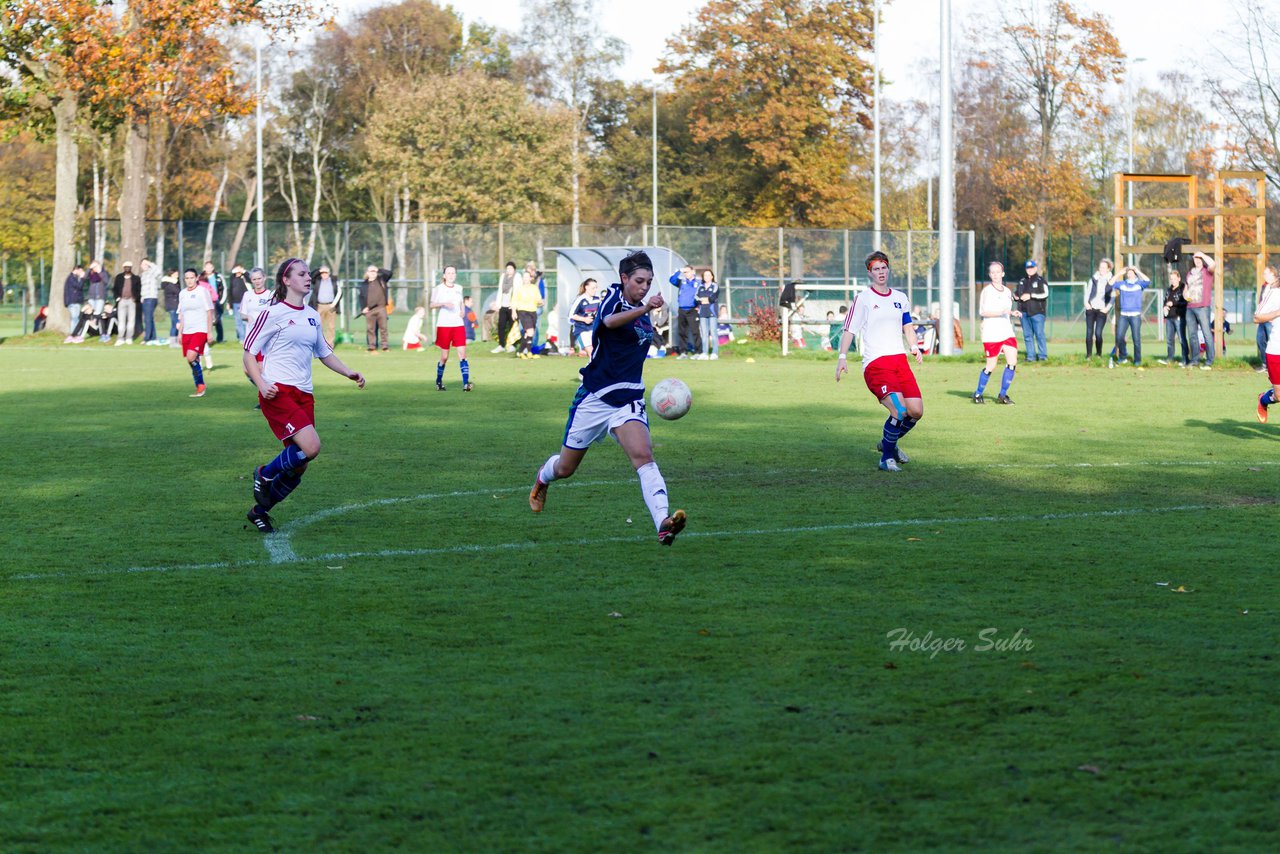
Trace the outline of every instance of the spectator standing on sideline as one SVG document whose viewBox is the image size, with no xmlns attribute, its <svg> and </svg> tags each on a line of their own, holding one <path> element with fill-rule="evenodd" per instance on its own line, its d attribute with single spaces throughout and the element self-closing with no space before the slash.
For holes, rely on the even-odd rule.
<svg viewBox="0 0 1280 854">
<path fill-rule="evenodd" d="M 518 358 L 538 358 L 532 350 L 539 309 L 543 303 L 537 282 L 526 275 L 518 275 L 515 281 L 515 287 L 511 299 L 512 307 L 516 314 L 521 330 L 521 338 L 516 347 Z"/>
<path fill-rule="evenodd" d="M 336 337 L 336 317 L 342 294 L 338 285 L 331 277 L 328 265 L 320 265 L 311 293 L 311 306 L 317 310 L 321 320 L 322 333 L 331 347 L 335 345 Z"/>
<path fill-rule="evenodd" d="M 701 352 L 697 359 L 719 359 L 719 342 L 716 327 L 717 323 L 718 287 L 712 270 L 708 269 L 703 271 L 695 296 L 699 321 L 701 341 Z"/>
<path fill-rule="evenodd" d="M 185 287 L 179 297 L 179 329 L 184 359 L 188 363 L 196 390 L 190 397 L 201 398 L 206 394 L 206 388 L 200 362 L 200 356 L 207 343 L 214 319 L 214 308 L 207 289 L 201 285 L 199 276 L 192 267 L 184 272 Z"/>
<path fill-rule="evenodd" d="M 1192 259 L 1192 267 L 1188 270 L 1185 278 L 1184 293 L 1186 304 L 1185 324 L 1191 358 L 1189 363 L 1193 366 L 1200 362 L 1200 348 L 1198 336 L 1202 335 L 1205 343 L 1205 362 L 1199 366 L 1201 370 L 1211 370 L 1215 359 L 1215 344 L 1211 321 L 1211 305 L 1214 289 L 1214 261 L 1200 252 L 1194 252 Z"/>
<path fill-rule="evenodd" d="M 698 284 L 693 267 L 687 264 L 681 270 L 671 275 L 669 283 L 678 288 L 676 332 L 674 339 L 674 348 L 678 354 L 677 358 L 684 359 L 701 349 L 698 339 L 697 301 L 696 297 Z"/>
<path fill-rule="evenodd" d="M 1104 258 L 1099 261 L 1097 270 L 1084 286 L 1084 301 L 1086 325 L 1086 358 L 1102 355 L 1103 337 L 1107 316 L 1111 306 L 1111 283 L 1113 279 L 1113 265 L 1109 259 Z"/>
<path fill-rule="evenodd" d="M 117 320 L 119 324 L 119 334 L 115 345 L 132 344 L 136 325 L 138 304 L 141 288 L 140 280 L 133 274 L 131 262 L 125 261 L 122 265 L 122 272 L 116 276 L 113 288 L 113 295 L 116 302 Z"/>
<path fill-rule="evenodd" d="M 374 353 L 379 346 L 384 352 L 389 350 L 387 325 L 389 297 L 389 282 L 392 275 L 391 271 L 371 264 L 367 269 L 361 288 L 362 313 L 366 319 L 366 345 L 368 353 Z"/>
<path fill-rule="evenodd" d="M 537 346 L 539 342 L 540 326 L 545 304 L 546 292 L 545 280 L 541 271 L 537 269 L 535 264 L 531 259 L 526 265 L 524 272 L 526 280 L 533 282 L 537 285 L 540 300 L 536 315 L 533 338 L 534 352 L 537 352 Z"/>
<path fill-rule="evenodd" d="M 1164 318 L 1167 348 L 1167 358 L 1156 360 L 1161 365 L 1175 362 L 1175 341 L 1181 337 L 1182 367 L 1189 365 L 1189 351 L 1185 325 L 1186 301 L 1183 293 L 1184 288 L 1180 272 L 1173 268 L 1168 275 L 1169 285 L 1164 294 L 1162 314 Z"/>
<path fill-rule="evenodd" d="M 207 281 L 213 292 L 215 316 L 215 326 L 216 336 L 210 340 L 214 343 L 222 343 L 224 339 L 224 334 L 222 322 L 223 309 L 226 297 L 226 288 L 224 279 L 215 271 L 215 267 L 212 261 L 204 261 L 202 278 Z"/>
<path fill-rule="evenodd" d="M 469 294 L 464 296 L 463 301 L 463 318 L 466 342 L 475 342 L 477 335 L 477 318 L 474 311 L 472 303 L 472 298 Z"/>
<path fill-rule="evenodd" d="M 177 349 L 180 345 L 178 340 L 179 300 L 180 294 L 183 288 L 178 270 L 174 269 L 160 279 L 160 284 L 164 297 L 164 308 L 169 313 L 171 323 L 168 337 L 161 340 L 161 344 Z"/>
<path fill-rule="evenodd" d="M 466 349 L 465 325 L 463 319 L 463 296 L 461 288 L 456 284 L 456 266 L 446 264 L 442 276 L 442 283 L 433 289 L 430 297 L 429 308 L 437 310 L 435 343 L 440 352 L 437 367 L 436 386 L 438 391 L 446 391 L 443 380 L 450 347 L 457 349 L 463 392 L 472 391 Z"/>
<path fill-rule="evenodd" d="M 142 330 L 145 345 L 152 346 L 159 344 L 155 323 L 154 315 L 159 301 L 160 291 L 160 269 L 147 258 L 141 261 L 140 283 L 141 303 L 142 315 L 140 325 Z"/>
<path fill-rule="evenodd" d="M 1126 337 L 1128 332 L 1132 332 L 1134 351 L 1133 363 L 1135 367 L 1141 368 L 1141 332 L 1143 292 L 1151 283 L 1136 266 L 1130 265 L 1123 269 L 1123 279 L 1118 279 L 1112 289 L 1118 305 L 1118 320 L 1115 337 L 1116 358 L 1121 362 L 1127 361 Z M 1114 367 L 1114 358 L 1108 367 Z"/>
<path fill-rule="evenodd" d="M 1037 264 L 1032 258 L 1024 262 L 1025 274 L 1018 285 L 1016 296 L 1022 316 L 1024 339 L 1028 361 L 1034 362 L 1047 360 L 1047 351 L 1045 333 L 1046 312 L 1048 295 L 1048 284 L 1044 277 L 1039 274 Z"/>
<path fill-rule="evenodd" d="M 68 311 L 70 327 L 64 343 L 74 343 L 74 327 L 79 322 L 81 310 L 84 301 L 86 274 L 82 265 L 77 264 L 64 282 L 63 302 Z"/>
<path fill-rule="evenodd" d="M 1257 323 L 1256 341 L 1259 353 L 1260 365 L 1256 372 L 1263 373 L 1267 371 L 1266 355 L 1273 326 L 1273 321 L 1266 321 Z M 1269 266 L 1264 268 L 1262 276 L 1262 287 L 1259 294 L 1258 303 L 1260 307 L 1266 302 L 1271 291 L 1277 290 L 1280 286 L 1274 267 Z M 1257 310 L 1261 313 L 1261 307 Z"/>
<path fill-rule="evenodd" d="M 497 313 L 497 324 L 498 344 L 491 353 L 511 352 L 515 349 L 510 342 L 510 337 L 515 321 L 515 315 L 511 305 L 512 297 L 519 282 L 520 275 L 513 261 L 507 261 L 500 279 L 495 301 L 495 309 Z"/>
<path fill-rule="evenodd" d="M 104 271 L 100 261 L 93 261 L 90 265 L 87 277 L 88 281 L 88 301 L 94 315 L 102 315 L 106 298 L 108 285 L 106 272 Z"/>
<path fill-rule="evenodd" d="M 242 341 L 247 331 L 238 310 L 248 289 L 246 273 L 245 268 L 237 263 L 232 269 L 227 289 L 227 307 L 233 317 L 237 341 Z"/>
</svg>

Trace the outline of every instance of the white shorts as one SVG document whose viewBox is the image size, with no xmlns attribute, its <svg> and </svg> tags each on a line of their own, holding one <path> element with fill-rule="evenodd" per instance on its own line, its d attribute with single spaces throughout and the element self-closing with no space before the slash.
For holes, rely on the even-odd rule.
<svg viewBox="0 0 1280 854">
<path fill-rule="evenodd" d="M 593 332 L 589 329 L 585 331 L 574 334 L 574 342 L 579 348 L 584 349 L 593 347 Z"/>
<path fill-rule="evenodd" d="M 594 443 L 603 439 L 621 425 L 630 421 L 638 421 L 648 427 L 645 400 L 641 399 L 619 406 L 608 404 L 593 394 L 584 392 L 581 387 L 571 406 L 562 444 L 571 449 L 584 450 Z"/>
</svg>

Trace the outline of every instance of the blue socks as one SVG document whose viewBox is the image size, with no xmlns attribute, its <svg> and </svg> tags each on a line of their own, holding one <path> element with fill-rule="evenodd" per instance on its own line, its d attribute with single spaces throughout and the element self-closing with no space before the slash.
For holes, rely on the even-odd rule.
<svg viewBox="0 0 1280 854">
<path fill-rule="evenodd" d="M 194 382 L 197 387 L 204 383 L 202 370 L 199 357 L 197 357 L 194 361 L 190 363 L 191 370 Z"/>
<path fill-rule="evenodd" d="M 1014 367 L 1006 366 L 1002 376 L 1002 382 L 1000 392 L 1001 397 L 1006 396 L 1009 389 L 1014 378 L 1015 372 Z"/>
<path fill-rule="evenodd" d="M 982 395 L 992 374 L 985 369 L 985 368 L 981 370 L 975 395 Z"/>
<path fill-rule="evenodd" d="M 896 417 L 890 416 L 886 421 L 883 428 L 883 436 L 881 448 L 882 452 L 882 461 L 896 458 L 896 446 L 898 441 L 910 428 L 903 429 L 903 422 L 899 421 Z"/>
<path fill-rule="evenodd" d="M 307 460 L 304 453 L 294 444 L 290 442 L 279 455 L 262 469 L 262 477 L 273 480 L 282 474 L 297 474 L 299 478 Z"/>
<path fill-rule="evenodd" d="M 460 367 L 463 385 L 469 384 L 469 362 L 465 359 L 460 359 Z"/>
<path fill-rule="evenodd" d="M 1260 404 L 1267 407 L 1277 402 L 1274 388 L 1268 390 L 1259 397 Z"/>
<path fill-rule="evenodd" d="M 908 416 L 900 420 L 899 425 L 900 435 L 899 440 L 918 424 L 918 420 Z"/>
<path fill-rule="evenodd" d="M 437 374 L 436 381 L 437 385 L 442 384 L 445 367 L 445 362 L 438 362 L 437 367 Z"/>
</svg>

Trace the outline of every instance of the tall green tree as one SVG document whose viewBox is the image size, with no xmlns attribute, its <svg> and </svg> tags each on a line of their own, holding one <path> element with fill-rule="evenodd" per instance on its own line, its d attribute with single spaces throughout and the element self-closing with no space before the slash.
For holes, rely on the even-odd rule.
<svg viewBox="0 0 1280 854">
<path fill-rule="evenodd" d="M 525 41 L 532 55 L 547 58 L 542 64 L 541 70 L 549 98 L 565 106 L 572 120 L 570 139 L 570 192 L 572 245 L 579 245 L 583 180 L 586 170 L 588 134 L 587 129 L 601 84 L 609 80 L 625 55 L 625 44 L 618 39 L 606 36 L 598 25 L 595 0 L 532 0 L 526 10 Z"/>
<path fill-rule="evenodd" d="M 459 222 L 540 221 L 548 214 L 563 213 L 570 168 L 568 122 L 563 111 L 534 105 L 521 86 L 488 77 L 474 70 L 432 77 L 418 83 L 382 88 L 369 125 L 366 147 L 368 163 L 362 180 L 366 182 L 391 182 L 406 189 L 424 219 Z"/>
<path fill-rule="evenodd" d="M 869 0 L 843 2 L 812 0 L 709 0 L 692 23 L 671 40 L 659 71 L 671 75 L 671 87 L 690 99 L 689 121 L 694 142 L 727 146 L 735 153 L 738 220 L 751 225 L 842 225 L 866 218 L 866 194 L 855 184 L 852 174 L 854 142 L 870 124 L 873 72 L 870 62 L 873 6 Z M 707 175 L 706 191 L 714 191 L 717 176 Z"/>
</svg>

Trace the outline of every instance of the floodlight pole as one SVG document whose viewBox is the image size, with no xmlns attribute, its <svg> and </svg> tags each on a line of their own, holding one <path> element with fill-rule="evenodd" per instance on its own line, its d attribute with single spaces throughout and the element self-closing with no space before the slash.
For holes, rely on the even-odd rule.
<svg viewBox="0 0 1280 854">
<path fill-rule="evenodd" d="M 651 194 L 652 222 L 652 245 L 658 246 L 657 230 L 658 226 L 658 170 L 657 147 L 657 82 L 655 81 L 652 88 L 651 146 L 652 187 Z"/>
<path fill-rule="evenodd" d="M 1129 173 L 1133 173 L 1135 168 L 1134 156 L 1135 114 L 1134 87 L 1132 77 L 1132 66 L 1145 61 L 1145 58 L 1140 57 L 1130 60 L 1130 75 L 1126 82 L 1128 114 L 1128 156 L 1127 167 Z M 1127 218 L 1127 242 L 1131 247 L 1134 242 L 1134 217 L 1130 214 Z M 1133 181 L 1126 181 L 1127 196 L 1126 203 L 1128 209 L 1133 210 Z M 1128 254 L 1128 264 L 1133 265 L 1135 256 L 1132 252 Z"/>
<path fill-rule="evenodd" d="M 873 180 L 874 187 L 873 213 L 873 250 L 881 249 L 881 230 L 882 226 L 881 205 L 881 96 L 880 51 L 878 33 L 880 14 L 880 0 L 875 0 L 873 22 Z"/>
<path fill-rule="evenodd" d="M 255 43 L 256 65 L 256 126 L 255 130 L 256 140 L 256 186 L 257 266 L 266 269 L 267 261 L 263 212 L 265 207 L 263 173 L 263 112 L 262 61 L 260 44 Z"/>
<path fill-rule="evenodd" d="M 951 0 L 940 0 L 940 136 L 939 140 L 940 174 L 938 199 L 939 207 L 939 241 L 940 245 L 939 276 L 940 311 L 938 333 L 940 355 L 953 355 L 954 294 L 955 290 L 956 258 L 954 215 L 954 164 L 951 17 Z"/>
</svg>

